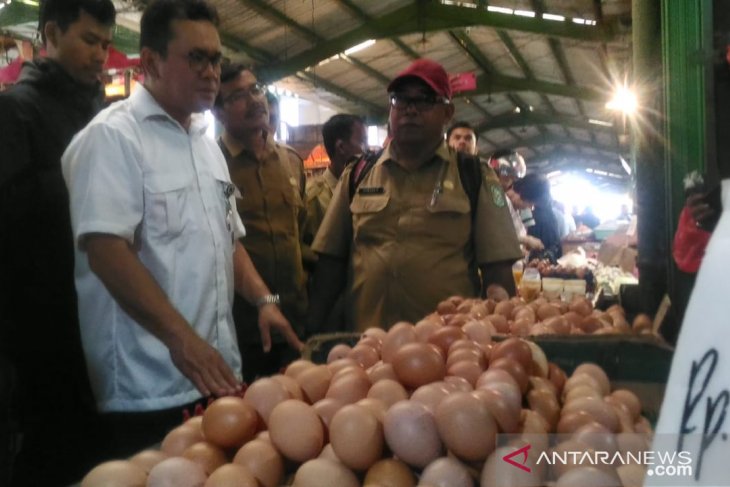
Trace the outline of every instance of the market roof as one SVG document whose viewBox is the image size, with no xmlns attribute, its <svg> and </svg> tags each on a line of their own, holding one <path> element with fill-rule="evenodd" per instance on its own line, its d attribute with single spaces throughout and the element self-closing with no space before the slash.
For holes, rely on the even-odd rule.
<svg viewBox="0 0 730 487">
<path fill-rule="evenodd" d="M 593 170 L 591 177 L 611 183 L 628 181 L 620 159 L 630 160 L 626 123 L 604 107 L 616 86 L 627 78 L 631 61 L 631 0 L 212 0 L 222 19 L 220 30 L 227 55 L 236 60 L 256 63 L 260 78 L 307 97 L 318 98 L 344 112 L 356 113 L 382 123 L 387 112 L 386 88 L 388 81 L 414 59 L 425 56 L 443 64 L 449 73 L 475 73 L 477 89 L 461 93 L 455 98 L 456 118 L 467 121 L 478 128 L 480 153 L 487 154 L 501 148 L 517 148 L 526 158 L 529 167 L 544 172 L 573 168 Z M 119 25 L 138 30 L 139 11 L 147 0 L 115 0 L 120 12 Z"/>
</svg>

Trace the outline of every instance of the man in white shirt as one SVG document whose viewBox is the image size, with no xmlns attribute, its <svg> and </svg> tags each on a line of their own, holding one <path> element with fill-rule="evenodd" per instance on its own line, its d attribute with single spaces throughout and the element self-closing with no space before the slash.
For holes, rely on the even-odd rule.
<svg viewBox="0 0 730 487">
<path fill-rule="evenodd" d="M 278 328 L 295 349 L 302 346 L 237 238 L 245 233 L 235 209 L 234 192 L 223 155 L 213 140 L 207 137 L 201 111 L 212 107 L 219 87 L 221 46 L 216 27 L 218 19 L 215 9 L 203 0 L 159 0 L 148 7 L 141 20 L 141 62 L 145 72 L 145 83 L 127 100 L 113 105 L 99 114 L 72 142 L 63 157 L 64 176 L 69 188 L 73 229 L 76 246 L 76 273 L 82 341 L 98 409 L 107 414 L 119 455 L 127 454 L 160 440 L 166 431 L 181 421 L 181 409 L 207 396 L 231 395 L 239 391 L 241 362 L 231 311 L 234 290 L 260 307 L 259 324 L 264 350 L 271 344 L 269 329 Z"/>
</svg>

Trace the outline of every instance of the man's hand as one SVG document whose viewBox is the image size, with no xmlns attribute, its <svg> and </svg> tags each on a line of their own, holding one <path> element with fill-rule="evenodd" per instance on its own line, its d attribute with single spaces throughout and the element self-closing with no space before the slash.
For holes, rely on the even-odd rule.
<svg viewBox="0 0 730 487">
<path fill-rule="evenodd" d="M 715 215 L 715 212 L 705 200 L 705 194 L 692 194 L 686 198 L 686 205 L 690 210 L 692 216 L 698 226 Z"/>
<path fill-rule="evenodd" d="M 540 239 L 528 235 L 522 238 L 522 242 L 529 251 L 542 250 L 544 249 L 544 245 Z"/>
<path fill-rule="evenodd" d="M 169 349 L 172 360 L 176 367 L 191 381 L 204 397 L 212 395 L 221 396 L 237 394 L 241 389 L 240 384 L 233 372 L 223 359 L 220 353 L 197 335 L 191 331 L 173 342 Z"/>
<path fill-rule="evenodd" d="M 264 352 L 268 353 L 271 349 L 271 329 L 277 329 L 285 338 L 291 348 L 300 351 L 304 348 L 304 344 L 299 339 L 288 321 L 283 315 L 277 305 L 273 304 L 266 304 L 259 309 L 258 324 L 260 331 Z"/>
</svg>

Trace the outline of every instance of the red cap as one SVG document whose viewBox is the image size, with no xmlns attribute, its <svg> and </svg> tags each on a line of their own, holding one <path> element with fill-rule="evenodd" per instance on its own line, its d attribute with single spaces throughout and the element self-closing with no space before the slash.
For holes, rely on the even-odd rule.
<svg viewBox="0 0 730 487">
<path fill-rule="evenodd" d="M 404 79 L 410 77 L 415 77 L 426 83 L 438 95 L 451 100 L 452 92 L 448 75 L 442 65 L 431 60 L 427 59 L 417 59 L 391 81 L 387 88 L 388 92 L 393 92 L 396 86 Z"/>
</svg>

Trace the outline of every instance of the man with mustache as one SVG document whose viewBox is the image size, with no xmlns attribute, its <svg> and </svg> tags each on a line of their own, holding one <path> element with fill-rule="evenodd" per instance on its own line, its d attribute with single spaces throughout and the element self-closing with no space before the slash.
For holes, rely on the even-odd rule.
<svg viewBox="0 0 730 487">
<path fill-rule="evenodd" d="M 415 322 L 434 311 L 439 302 L 453 295 L 468 297 L 484 296 L 488 285 L 495 283 L 514 293 L 511 265 L 521 254 L 504 195 L 494 171 L 484 162 L 465 159 L 445 144 L 444 131 L 454 113 L 448 76 L 442 66 L 428 59 L 419 59 L 395 77 L 387 87 L 390 104 L 389 120 L 393 138 L 365 175 L 359 163 L 345 169 L 312 247 L 319 255 L 308 324 L 316 330 L 341 290 L 347 286 L 347 316 L 349 326 L 359 331 L 372 327 L 388 328 L 400 320 Z M 479 187 L 474 205 L 467 187 Z M 472 179 L 466 179 L 467 167 L 462 162 L 470 163 Z"/>
<path fill-rule="evenodd" d="M 242 355 L 244 380 L 251 381 L 259 376 L 275 374 L 284 366 L 298 357 L 296 351 L 287 346 L 282 337 L 274 336 L 271 350 L 262 350 L 255 324 L 262 309 L 279 306 L 299 336 L 303 336 L 303 323 L 307 308 L 306 276 L 304 271 L 302 241 L 306 215 L 304 204 L 305 179 L 302 158 L 292 149 L 273 140 L 266 98 L 266 88 L 260 84 L 251 70 L 238 63 L 222 67 L 220 92 L 215 103 L 214 113 L 225 129 L 218 142 L 226 158 L 232 180 L 239 192 L 236 196 L 237 210 L 247 230 L 246 235 L 240 239 L 266 284 L 275 296 L 252 304 L 240 299 L 235 300 L 233 313 Z"/>
<path fill-rule="evenodd" d="M 183 412 L 211 397 L 240 393 L 240 358 L 231 311 L 234 291 L 253 304 L 271 295 L 237 238 L 246 231 L 234 210 L 234 192 L 224 158 L 214 141 L 206 135 L 207 124 L 201 112 L 213 106 L 219 87 L 221 44 L 217 29 L 218 17 L 215 8 L 204 0 L 157 0 L 147 7 L 141 19 L 140 53 L 146 81 L 129 98 L 104 110 L 73 140 L 63 157 L 63 171 L 69 190 L 76 251 L 76 276 L 84 350 L 98 406 L 112 429 L 108 442 L 115 447 L 114 457 L 123 457 L 156 442 L 181 421 Z M 301 344 L 276 306 L 263 306 L 257 324 L 264 348 L 270 344 L 269 329 L 278 329 L 297 350 Z"/>
<path fill-rule="evenodd" d="M 96 452 L 92 439 L 94 407 L 81 349 L 73 275 L 73 249 L 67 192 L 61 173 L 61 155 L 73 136 L 103 107 L 103 89 L 100 78 L 111 42 L 116 13 L 112 0 L 47 0 L 40 12 L 39 27 L 47 56 L 24 64 L 18 84 L 0 95 L 0 297 L 0 366 L 11 364 L 18 378 L 14 389 L 4 389 L 8 383 L 0 369 L 0 474 L 0 485 L 65 485 L 78 478 Z M 18 437 L 11 444 L 20 446 L 12 477 L 8 480 L 7 466 L 14 464 L 5 457 L 8 442 L 3 403 L 14 396 L 17 400 L 16 407 L 20 413 Z"/>
</svg>

